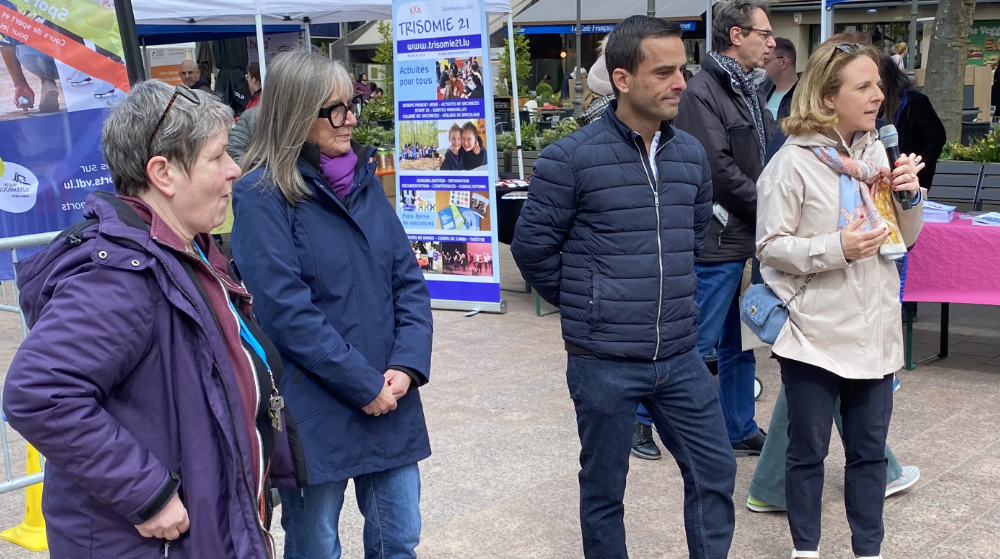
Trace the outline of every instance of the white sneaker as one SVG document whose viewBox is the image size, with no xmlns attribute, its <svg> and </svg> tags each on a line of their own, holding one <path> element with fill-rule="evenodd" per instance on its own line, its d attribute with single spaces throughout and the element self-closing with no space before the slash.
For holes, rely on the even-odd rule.
<svg viewBox="0 0 1000 559">
<path fill-rule="evenodd" d="M 919 480 L 920 476 L 920 471 L 918 467 L 914 466 L 903 466 L 901 475 L 886 486 L 885 496 L 888 497 L 894 494 L 909 488 Z"/>
</svg>

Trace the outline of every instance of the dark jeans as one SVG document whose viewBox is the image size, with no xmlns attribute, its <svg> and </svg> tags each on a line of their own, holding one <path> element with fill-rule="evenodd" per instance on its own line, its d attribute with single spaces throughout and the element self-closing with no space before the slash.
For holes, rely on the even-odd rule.
<svg viewBox="0 0 1000 559">
<path fill-rule="evenodd" d="M 887 462 L 884 450 L 893 405 L 892 374 L 876 380 L 845 379 L 819 367 L 779 357 L 788 408 L 788 448 L 786 458 L 785 488 L 788 518 L 795 549 L 799 551 L 816 551 L 820 541 L 824 461 L 828 453 L 835 401 L 840 395 L 843 426 L 843 441 L 846 455 L 845 478 L 845 501 L 848 520 L 852 533 L 852 546 L 855 554 L 864 557 L 878 556 L 884 535 L 883 512 Z"/>
<path fill-rule="evenodd" d="M 736 464 L 726 432 L 714 380 L 696 350 L 657 361 L 606 359 L 570 354 L 568 358 L 567 380 L 576 411 L 581 444 L 580 509 L 585 559 L 627 559 L 623 501 L 629 464 L 632 430 L 638 403 L 642 403 L 649 412 L 664 445 L 679 465 L 685 488 L 684 511 L 685 527 L 690 558 L 721 559 L 727 557 L 732 539 L 735 519 L 732 497 L 735 482 Z"/>
</svg>

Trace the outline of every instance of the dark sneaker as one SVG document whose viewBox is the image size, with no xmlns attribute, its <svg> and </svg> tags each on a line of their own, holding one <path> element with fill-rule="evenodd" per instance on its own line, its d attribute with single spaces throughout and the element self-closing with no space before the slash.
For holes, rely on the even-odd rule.
<svg viewBox="0 0 1000 559">
<path fill-rule="evenodd" d="M 636 422 L 634 425 L 632 448 L 631 453 L 638 458 L 649 460 L 657 460 L 661 458 L 661 452 L 653 440 L 652 431 L 652 427 Z"/>
<path fill-rule="evenodd" d="M 760 456 L 766 437 L 766 432 L 761 428 L 754 436 L 740 443 L 732 444 L 735 457 L 754 456 Z"/>
</svg>

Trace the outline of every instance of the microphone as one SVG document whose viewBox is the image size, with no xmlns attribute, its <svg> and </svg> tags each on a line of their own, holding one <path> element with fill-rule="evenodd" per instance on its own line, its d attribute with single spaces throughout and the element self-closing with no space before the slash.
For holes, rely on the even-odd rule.
<svg viewBox="0 0 1000 559">
<path fill-rule="evenodd" d="M 879 129 L 879 138 L 885 146 L 886 152 L 891 165 L 895 165 L 895 163 L 901 156 L 898 144 L 899 140 L 898 133 L 894 125 L 889 124 Z M 900 204 L 903 210 L 908 210 L 913 207 L 914 197 L 912 192 L 906 191 L 894 191 L 893 195 Z"/>
</svg>

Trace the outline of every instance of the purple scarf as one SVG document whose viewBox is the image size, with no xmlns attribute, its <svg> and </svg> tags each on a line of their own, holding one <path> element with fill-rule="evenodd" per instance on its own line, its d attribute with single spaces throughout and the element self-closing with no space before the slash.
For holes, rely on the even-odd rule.
<svg viewBox="0 0 1000 559">
<path fill-rule="evenodd" d="M 354 170 L 358 161 L 357 155 L 353 150 L 349 150 L 348 152 L 338 157 L 334 158 L 329 157 L 324 154 L 320 154 L 320 171 L 329 184 L 333 192 L 342 199 L 346 198 L 353 189 Z"/>
</svg>

